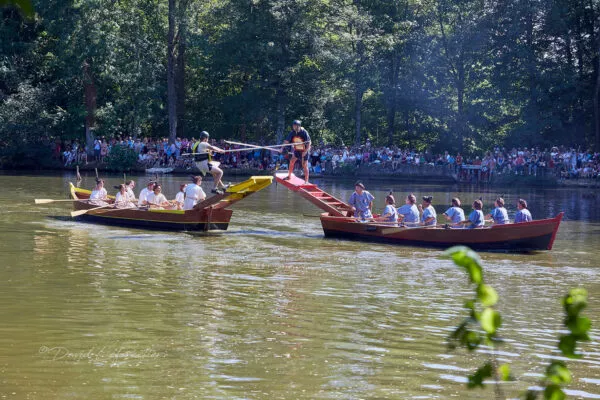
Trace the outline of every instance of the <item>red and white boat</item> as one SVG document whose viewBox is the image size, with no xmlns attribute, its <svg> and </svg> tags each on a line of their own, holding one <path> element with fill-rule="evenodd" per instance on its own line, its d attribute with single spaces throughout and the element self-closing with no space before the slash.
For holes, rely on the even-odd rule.
<svg viewBox="0 0 600 400">
<path fill-rule="evenodd" d="M 440 225 L 428 227 L 410 227 L 372 222 L 358 222 L 353 216 L 352 207 L 343 200 L 338 199 L 312 184 L 305 184 L 304 180 L 292 175 L 291 180 L 284 180 L 288 172 L 280 172 L 275 175 L 276 181 L 292 191 L 302 196 L 324 211 L 320 216 L 322 227 L 326 237 L 382 242 L 404 245 L 434 247 L 449 247 L 457 245 L 464 245 L 478 250 L 499 251 L 516 251 L 551 250 L 564 212 L 559 213 L 556 217 L 524 223 L 499 225 L 493 225 L 475 229 L 452 229 Z"/>
</svg>

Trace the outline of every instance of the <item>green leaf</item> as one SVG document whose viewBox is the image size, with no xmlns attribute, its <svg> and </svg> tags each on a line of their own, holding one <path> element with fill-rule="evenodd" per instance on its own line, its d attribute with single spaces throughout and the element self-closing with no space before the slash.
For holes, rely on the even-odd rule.
<svg viewBox="0 0 600 400">
<path fill-rule="evenodd" d="M 500 379 L 503 381 L 507 381 L 514 380 L 514 379 L 511 374 L 511 369 L 509 364 L 505 363 L 506 364 L 503 364 L 498 367 L 498 371 L 500 375 Z"/>
<path fill-rule="evenodd" d="M 34 17 L 34 9 L 31 0 L 0 0 L 0 6 L 13 5 L 17 7 L 21 12 L 24 16 L 30 19 Z"/>
<path fill-rule="evenodd" d="M 481 367 L 472 375 L 468 376 L 468 381 L 467 386 L 469 389 L 479 387 L 484 388 L 484 379 L 492 377 L 493 372 L 493 368 L 492 364 L 488 362 Z"/>
<path fill-rule="evenodd" d="M 496 330 L 500 327 L 502 322 L 500 314 L 492 308 L 488 307 L 483 310 L 480 317 L 480 325 L 487 333 L 491 335 L 495 334 Z"/>
<path fill-rule="evenodd" d="M 565 363 L 561 361 L 552 361 L 550 365 L 547 368 L 546 373 L 546 377 L 553 383 L 558 385 L 571 383 L 572 379 L 571 373 Z"/>
<path fill-rule="evenodd" d="M 571 358 L 581 358 L 581 355 L 575 354 L 576 346 L 577 342 L 573 335 L 562 335 L 559 340 L 559 344 L 558 347 L 565 356 Z"/>
<path fill-rule="evenodd" d="M 570 290 L 568 294 L 564 297 L 562 302 L 565 309 L 566 314 L 570 317 L 574 317 L 578 315 L 587 305 L 587 301 L 588 295 L 586 290 L 582 288 L 576 288 Z"/>
<path fill-rule="evenodd" d="M 467 347 L 469 351 L 475 350 L 481 343 L 482 341 L 481 335 L 477 332 L 473 331 L 467 331 L 466 335 L 464 336 L 463 341 L 462 343 Z"/>
<path fill-rule="evenodd" d="M 473 283 L 479 284 L 483 282 L 481 263 L 481 259 L 477 253 L 465 246 L 455 246 L 446 250 L 444 254 L 451 257 L 456 265 L 463 267 L 469 275 L 470 281 Z"/>
<path fill-rule="evenodd" d="M 463 307 L 469 310 L 474 311 L 475 307 L 475 301 L 473 300 L 468 300 L 464 303 Z"/>
<path fill-rule="evenodd" d="M 490 307 L 496 304 L 498 300 L 498 295 L 494 288 L 488 285 L 484 284 L 480 284 L 477 288 L 477 295 L 483 306 Z"/>
<path fill-rule="evenodd" d="M 577 316 L 576 318 L 571 318 L 567 320 L 566 327 L 575 335 L 583 335 L 587 333 L 591 328 L 591 323 L 590 318 Z"/>
<path fill-rule="evenodd" d="M 548 385 L 544 391 L 544 399 L 547 400 L 562 400 L 566 399 L 566 395 L 558 385 Z"/>
</svg>

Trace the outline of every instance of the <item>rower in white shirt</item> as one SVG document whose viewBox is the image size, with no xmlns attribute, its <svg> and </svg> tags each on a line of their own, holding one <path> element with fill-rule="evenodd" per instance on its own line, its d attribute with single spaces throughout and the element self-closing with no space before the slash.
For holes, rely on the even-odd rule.
<svg viewBox="0 0 600 400">
<path fill-rule="evenodd" d="M 146 201 L 150 208 L 157 209 L 171 209 L 172 205 L 171 204 L 162 193 L 161 185 L 155 183 L 153 192 L 148 194 Z"/>
<path fill-rule="evenodd" d="M 185 190 L 187 186 L 187 184 L 181 184 L 180 186 L 180 190 L 177 194 L 175 199 L 174 202 L 176 206 L 177 210 L 183 210 L 185 199 Z"/>
<path fill-rule="evenodd" d="M 118 208 L 135 208 L 135 204 L 129 200 L 128 194 L 127 191 L 128 186 L 124 184 L 120 184 L 122 185 L 119 185 L 119 192 L 116 194 L 115 199 L 115 207 Z"/>
<path fill-rule="evenodd" d="M 185 190 L 184 210 L 192 210 L 199 201 L 203 201 L 206 197 L 205 193 L 201 187 L 202 180 L 202 176 L 196 176 L 192 178 L 193 183 L 188 185 Z"/>
<path fill-rule="evenodd" d="M 106 189 L 104 187 L 104 181 L 101 179 L 96 179 L 96 186 L 92 191 L 89 198 L 91 204 L 99 206 L 104 206 L 108 204 L 106 201 L 108 197 Z"/>
<path fill-rule="evenodd" d="M 135 186 L 135 181 L 131 180 L 130 180 L 126 182 L 126 189 L 127 197 L 129 201 L 134 202 L 136 201 L 134 191 Z"/>
<path fill-rule="evenodd" d="M 154 181 L 149 181 L 146 188 L 142 189 L 142 190 L 139 195 L 138 200 L 138 206 L 148 205 L 147 204 L 147 198 L 148 194 L 152 193 L 155 183 Z"/>
</svg>

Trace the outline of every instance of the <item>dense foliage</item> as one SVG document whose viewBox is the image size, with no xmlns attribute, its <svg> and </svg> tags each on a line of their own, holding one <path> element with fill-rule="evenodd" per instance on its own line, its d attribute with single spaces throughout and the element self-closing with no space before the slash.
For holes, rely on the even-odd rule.
<svg viewBox="0 0 600 400">
<path fill-rule="evenodd" d="M 271 141 L 280 140 L 294 118 L 300 118 L 315 138 L 335 143 L 363 143 L 368 136 L 373 143 L 426 148 L 472 151 L 499 146 L 545 146 L 561 144 L 589 147 L 600 145 L 597 123 L 598 39 L 600 6 L 597 0 L 330 0 L 217 0 L 209 2 L 190 0 L 97 0 L 33 1 L 34 18 L 9 5 L 22 0 L 2 1 L 0 27 L 0 146 L 15 146 L 57 138 L 86 138 L 89 144 L 94 136 L 140 135 L 193 137 L 204 128 L 216 137 Z"/>
</svg>

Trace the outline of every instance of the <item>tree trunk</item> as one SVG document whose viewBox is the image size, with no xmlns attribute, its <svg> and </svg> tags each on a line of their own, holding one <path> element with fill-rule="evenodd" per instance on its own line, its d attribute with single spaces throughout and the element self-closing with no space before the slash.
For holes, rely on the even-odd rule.
<svg viewBox="0 0 600 400">
<path fill-rule="evenodd" d="M 357 82 L 355 90 L 355 145 L 361 145 L 361 118 L 362 100 L 363 92 L 361 86 L 359 82 Z"/>
<path fill-rule="evenodd" d="M 277 115 L 276 138 L 276 143 L 280 144 L 284 140 L 285 120 L 285 102 L 286 104 L 285 95 L 283 89 L 278 88 L 277 93 Z"/>
<path fill-rule="evenodd" d="M 87 150 L 90 156 L 93 155 L 94 140 L 95 116 L 97 93 L 90 66 L 86 59 L 83 64 L 84 98 L 86 110 L 85 125 L 85 133 Z"/>
<path fill-rule="evenodd" d="M 600 73 L 596 73 L 595 93 L 594 98 L 594 108 L 595 130 L 595 147 L 596 151 L 600 151 L 600 90 Z M 600 40 L 598 40 L 599 43 L 597 44 L 598 48 L 598 54 L 600 54 Z M 600 71 L 600 62 L 598 64 L 597 70 Z M 596 58 L 600 61 L 600 57 Z"/>
<path fill-rule="evenodd" d="M 456 83 L 457 93 L 457 118 L 458 136 L 459 152 L 463 153 L 464 149 L 465 129 L 466 131 L 465 114 L 464 102 L 465 92 L 465 70 L 462 58 L 462 54 L 458 59 L 457 68 L 457 79 Z"/>
<path fill-rule="evenodd" d="M 387 122 L 387 142 L 389 146 L 393 145 L 394 141 L 395 124 L 397 101 L 397 96 L 398 74 L 399 70 L 398 63 L 399 65 L 397 51 L 393 52 L 392 60 L 390 82 L 388 105 Z"/>
<path fill-rule="evenodd" d="M 176 60 L 175 51 L 175 26 L 176 4 L 176 0 L 169 0 L 168 21 L 168 49 L 167 82 L 168 107 L 169 129 L 169 140 L 172 144 L 175 141 L 177 132 L 177 123 L 176 102 L 177 100 L 175 84 L 175 64 Z"/>
<path fill-rule="evenodd" d="M 176 100 L 177 123 L 177 136 L 181 138 L 185 136 L 185 54 L 186 46 L 187 24 L 187 17 L 186 10 L 188 1 L 180 0 L 179 5 L 179 16 L 177 50 L 177 60 L 175 82 L 177 101 Z"/>
</svg>

